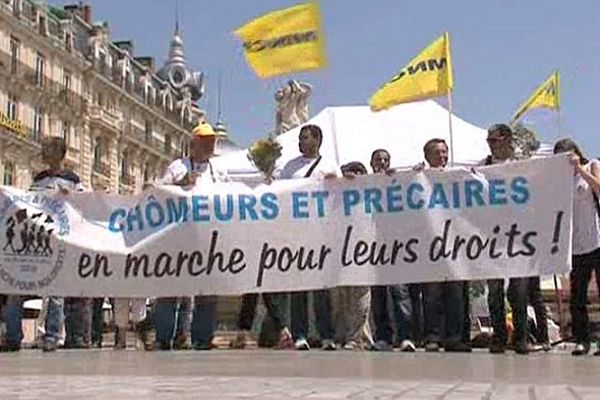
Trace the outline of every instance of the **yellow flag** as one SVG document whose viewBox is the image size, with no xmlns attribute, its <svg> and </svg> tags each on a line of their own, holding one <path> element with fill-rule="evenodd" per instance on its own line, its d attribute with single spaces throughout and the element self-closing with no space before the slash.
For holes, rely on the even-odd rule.
<svg viewBox="0 0 600 400">
<path fill-rule="evenodd" d="M 324 41 L 320 20 L 318 5 L 314 3 L 308 3 L 281 10 L 274 11 L 249 22 L 236 30 L 235 34 L 243 40 L 246 59 L 250 65 L 261 78 L 265 78 L 293 72 L 317 69 L 325 66 Z"/>
<path fill-rule="evenodd" d="M 559 86 L 560 81 L 559 72 L 555 71 L 542 85 L 538 87 L 534 93 L 522 104 L 514 115 L 512 121 L 515 122 L 529 110 L 537 108 L 547 108 L 557 110 L 560 106 L 560 95 L 559 91 L 560 85 Z"/>
<path fill-rule="evenodd" d="M 373 111 L 378 111 L 386 109 L 398 104 L 416 101 L 438 96 L 448 93 L 453 87 L 453 80 L 449 36 L 447 32 L 431 44 L 418 55 L 405 67 L 371 97 L 369 103 Z"/>
</svg>

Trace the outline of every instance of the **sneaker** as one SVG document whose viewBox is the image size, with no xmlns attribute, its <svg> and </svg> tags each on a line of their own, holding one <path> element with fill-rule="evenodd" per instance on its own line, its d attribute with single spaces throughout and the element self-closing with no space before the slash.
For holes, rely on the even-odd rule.
<svg viewBox="0 0 600 400">
<path fill-rule="evenodd" d="M 321 349 L 327 351 L 333 351 L 337 350 L 337 346 L 335 342 L 334 341 L 330 339 L 323 340 L 323 341 Z"/>
<path fill-rule="evenodd" d="M 296 350 L 305 351 L 310 350 L 310 347 L 308 341 L 305 339 L 298 339 L 294 344 L 294 346 Z"/>
<path fill-rule="evenodd" d="M 42 351 L 45 352 L 55 352 L 58 346 L 56 342 L 56 341 L 49 340 L 45 340 L 42 344 Z"/>
<path fill-rule="evenodd" d="M 236 336 L 236 337 L 229 342 L 229 348 L 232 349 L 245 349 L 246 345 L 246 341 L 247 335 L 246 331 L 240 331 Z"/>
<path fill-rule="evenodd" d="M 472 347 L 462 342 L 458 342 L 456 343 L 446 343 L 444 347 L 445 352 L 456 352 L 467 353 L 472 352 Z"/>
<path fill-rule="evenodd" d="M 594 355 L 592 356 L 600 356 L 600 349 L 598 350 L 592 354 Z"/>
<path fill-rule="evenodd" d="M 372 345 L 371 350 L 374 351 L 379 351 L 386 352 L 393 351 L 393 346 L 389 343 L 388 342 L 383 340 L 379 340 Z"/>
<path fill-rule="evenodd" d="M 275 348 L 282 350 L 290 350 L 295 348 L 292 336 L 288 329 L 286 328 L 285 328 L 281 330 L 280 335 L 278 346 Z"/>
<path fill-rule="evenodd" d="M 358 344 L 354 341 L 352 340 L 347 342 L 346 342 L 343 347 L 344 350 L 352 351 L 357 349 L 358 348 Z"/>
<path fill-rule="evenodd" d="M 588 343 L 578 343 L 572 353 L 570 353 L 574 356 L 582 356 L 588 354 L 590 350 L 590 344 Z"/>
<path fill-rule="evenodd" d="M 400 345 L 400 351 L 403 352 L 414 352 L 416 351 L 416 347 L 414 343 L 412 341 L 408 340 L 403 340 Z"/>
<path fill-rule="evenodd" d="M 437 342 L 429 342 L 424 346 L 425 352 L 437 352 L 440 350 L 440 346 L 439 345 Z"/>
</svg>

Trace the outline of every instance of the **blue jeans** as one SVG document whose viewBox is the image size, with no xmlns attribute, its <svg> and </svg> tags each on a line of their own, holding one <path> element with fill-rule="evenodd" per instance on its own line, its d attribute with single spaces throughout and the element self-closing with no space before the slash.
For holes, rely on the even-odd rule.
<svg viewBox="0 0 600 400">
<path fill-rule="evenodd" d="M 194 309 L 191 327 L 191 337 L 192 345 L 209 345 L 212 343 L 216 326 L 217 296 L 194 296 Z"/>
<path fill-rule="evenodd" d="M 412 309 L 412 304 L 408 285 L 396 285 L 392 286 L 376 286 L 372 288 L 371 309 L 372 307 L 375 326 L 375 341 L 384 341 L 390 344 L 394 344 L 393 335 L 394 332 L 388 309 L 388 291 L 391 296 L 391 300 L 396 324 L 396 341 L 401 342 L 405 340 L 411 339 Z"/>
<path fill-rule="evenodd" d="M 335 333 L 333 328 L 331 298 L 329 290 L 312 291 L 314 303 L 313 303 L 316 322 L 316 327 L 321 340 L 333 340 Z M 293 292 L 291 295 L 291 327 L 294 340 L 307 339 L 309 326 L 308 307 L 308 292 Z"/>
<path fill-rule="evenodd" d="M 64 319 L 64 299 L 56 297 L 50 297 L 48 300 L 48 309 L 46 318 L 45 323 L 45 330 L 44 341 L 47 341 L 57 343 L 61 338 L 61 327 L 63 323 Z"/>
<path fill-rule="evenodd" d="M 155 318 L 156 340 L 158 342 L 170 344 L 174 337 L 187 337 L 190 327 L 191 305 L 191 299 L 188 297 L 175 298 L 177 297 L 169 297 L 165 298 L 160 298 L 156 299 L 155 308 Z"/>
<path fill-rule="evenodd" d="M 22 323 L 23 311 L 23 304 L 25 297 L 17 295 L 8 295 L 6 304 L 3 308 L 3 318 L 5 322 L 7 331 L 6 338 L 7 343 L 13 345 L 20 345 L 23 339 Z M 46 317 L 45 326 L 46 333 L 43 340 L 56 342 L 61 339 L 60 332 L 64 317 L 64 303 L 62 298 L 50 297 L 48 301 L 48 312 Z"/>
</svg>

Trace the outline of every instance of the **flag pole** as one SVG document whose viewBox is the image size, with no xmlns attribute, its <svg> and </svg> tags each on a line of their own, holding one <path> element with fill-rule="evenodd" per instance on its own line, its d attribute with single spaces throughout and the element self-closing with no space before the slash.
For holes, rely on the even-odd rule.
<svg viewBox="0 0 600 400">
<path fill-rule="evenodd" d="M 449 134 L 449 138 L 450 144 L 449 142 L 450 152 L 450 166 L 454 168 L 454 142 L 453 138 L 452 115 L 452 111 L 453 107 L 452 98 L 452 91 L 453 90 L 449 89 L 447 94 L 448 104 L 448 114 Z"/>
<path fill-rule="evenodd" d="M 558 309 L 559 329 L 561 336 L 561 338 L 564 333 L 565 325 L 564 322 L 563 311 L 562 284 L 560 289 L 558 283 L 558 278 L 556 274 L 554 274 L 553 277 L 556 299 L 557 307 Z M 556 127 L 557 135 L 556 140 L 560 139 L 562 134 L 561 117 L 561 111 L 558 105 L 556 115 Z"/>
</svg>

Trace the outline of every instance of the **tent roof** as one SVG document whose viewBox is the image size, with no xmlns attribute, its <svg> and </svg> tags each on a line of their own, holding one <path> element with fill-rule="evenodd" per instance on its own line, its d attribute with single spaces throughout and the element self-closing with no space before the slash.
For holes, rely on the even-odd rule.
<svg viewBox="0 0 600 400">
<path fill-rule="evenodd" d="M 450 145 L 448 110 L 432 100 L 403 104 L 381 112 L 372 112 L 368 106 L 338 106 L 325 108 L 306 123 L 319 125 L 323 132 L 323 142 L 320 154 L 335 161 L 340 165 L 353 161 L 360 161 L 369 169 L 370 155 L 375 149 L 384 148 L 390 153 L 392 167 L 409 167 L 423 160 L 423 146 L 430 138 L 443 138 Z M 487 131 L 452 115 L 454 159 L 456 165 L 472 165 L 478 163 L 490 153 L 486 140 Z M 248 160 L 245 150 L 219 157 L 218 162 L 233 175 L 240 174 L 253 174 L 256 170 Z M 282 156 L 277 163 L 281 166 L 291 159 L 299 155 L 298 144 L 298 135 L 301 127 L 297 127 L 280 135 L 277 139 L 282 145 Z"/>
</svg>

